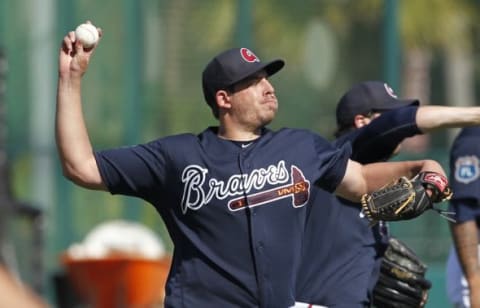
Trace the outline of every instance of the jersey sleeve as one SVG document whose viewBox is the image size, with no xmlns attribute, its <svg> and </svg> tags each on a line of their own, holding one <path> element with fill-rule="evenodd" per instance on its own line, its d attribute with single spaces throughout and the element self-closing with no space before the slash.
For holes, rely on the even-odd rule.
<svg viewBox="0 0 480 308">
<path fill-rule="evenodd" d="M 108 189 L 113 194 L 119 194 L 138 197 L 146 199 L 152 193 L 148 190 L 154 187 L 158 190 L 163 188 L 166 166 L 165 157 L 159 149 L 158 141 L 146 144 L 94 152 L 96 160 L 102 178 Z"/>
<path fill-rule="evenodd" d="M 375 119 L 370 123 L 350 133 L 344 137 L 338 139 L 337 143 L 341 144 L 348 141 L 352 143 L 352 154 L 351 159 L 364 164 L 388 160 L 393 155 L 395 150 L 404 139 L 421 133 L 416 124 L 416 115 L 418 108 L 417 106 L 408 106 L 385 112 L 379 117 Z"/>
<path fill-rule="evenodd" d="M 477 220 L 478 217 L 480 217 L 480 208 L 476 200 L 471 198 L 469 199 L 459 199 L 451 200 L 449 207 L 449 210 L 455 213 L 455 219 L 457 223 L 461 223 L 474 220 Z"/>
<path fill-rule="evenodd" d="M 347 166 L 351 153 L 351 147 L 350 143 L 346 143 L 338 147 L 336 147 L 324 140 L 319 139 L 315 143 L 316 152 L 318 153 L 318 161 L 321 162 L 319 170 L 321 176 L 316 183 L 319 186 L 323 189 L 329 192 L 333 192 L 340 183 L 345 175 Z"/>
</svg>

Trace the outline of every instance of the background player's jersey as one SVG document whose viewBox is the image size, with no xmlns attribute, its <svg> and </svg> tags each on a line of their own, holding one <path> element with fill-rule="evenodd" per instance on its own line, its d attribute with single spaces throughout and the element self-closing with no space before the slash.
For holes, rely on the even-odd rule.
<svg viewBox="0 0 480 308">
<path fill-rule="evenodd" d="M 361 211 L 359 203 L 354 203 L 344 200 L 317 188 L 312 204 L 308 209 L 304 251 L 297 284 L 297 301 L 302 302 L 328 306 L 337 305 L 352 307 L 365 305 L 369 301 L 365 286 L 370 285 L 372 289 L 378 278 L 378 270 L 383 246 L 381 230 L 378 225 L 374 228 L 369 227 L 369 222 Z M 405 107 L 384 113 L 369 124 L 337 139 L 334 143 L 338 146 L 351 143 L 352 149 L 352 159 L 362 163 L 370 163 L 388 160 L 400 142 L 404 139 L 420 133 L 416 125 L 415 117 L 418 107 Z"/>
<path fill-rule="evenodd" d="M 468 221 L 476 221 L 478 228 L 480 219 L 480 127 L 471 127 L 462 129 L 454 141 L 450 155 L 450 185 L 454 193 L 450 202 L 450 210 L 456 212 L 455 216 L 457 223 L 462 223 Z M 453 247 L 449 251 L 446 272 L 446 283 L 447 295 L 451 303 L 457 304 L 461 307 L 469 307 L 469 295 L 468 284 L 464 276 L 459 263 L 458 257 Z"/>
<path fill-rule="evenodd" d="M 288 307 L 294 304 L 294 285 L 302 242 L 306 205 L 311 197 L 312 187 L 315 183 L 332 192 L 343 178 L 351 148 L 336 149 L 323 138 L 305 130 L 283 129 L 277 132 L 265 130 L 259 139 L 243 145 L 219 138 L 216 133 L 216 128 L 209 128 L 199 135 L 186 134 L 163 138 L 143 145 L 98 152 L 96 157 L 102 177 L 111 193 L 139 197 L 153 204 L 164 220 L 174 245 L 173 261 L 166 288 L 165 307 Z"/>
<path fill-rule="evenodd" d="M 480 170 L 479 166 L 480 158 L 480 127 L 469 127 L 462 130 L 454 141 L 450 155 L 450 185 L 454 193 L 450 203 L 452 210 L 456 212 L 456 218 L 457 222 L 463 222 L 469 220 L 473 220 L 480 215 L 480 208 L 479 204 L 480 198 Z M 475 200 L 471 206 L 459 206 L 465 200 L 470 203 Z"/>
</svg>

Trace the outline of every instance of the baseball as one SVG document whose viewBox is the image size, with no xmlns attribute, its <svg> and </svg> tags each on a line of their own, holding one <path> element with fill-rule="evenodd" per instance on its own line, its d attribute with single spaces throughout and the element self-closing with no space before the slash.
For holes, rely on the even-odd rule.
<svg viewBox="0 0 480 308">
<path fill-rule="evenodd" d="M 82 43 L 84 48 L 90 48 L 94 46 L 97 42 L 99 38 L 99 34 L 96 27 L 93 25 L 89 23 L 83 23 L 78 26 L 75 31 L 75 35 L 76 39 Z"/>
</svg>

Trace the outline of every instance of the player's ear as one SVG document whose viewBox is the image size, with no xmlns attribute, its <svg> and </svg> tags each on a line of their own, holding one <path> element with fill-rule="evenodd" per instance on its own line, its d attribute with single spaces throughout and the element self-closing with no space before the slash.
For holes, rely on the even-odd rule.
<svg viewBox="0 0 480 308">
<path fill-rule="evenodd" d="M 216 92 L 216 101 L 219 108 L 227 109 L 231 108 L 231 95 L 228 91 L 224 90 L 220 90 Z"/>
<path fill-rule="evenodd" d="M 354 118 L 354 125 L 357 129 L 369 124 L 371 120 L 368 116 L 363 115 L 359 114 L 357 114 Z"/>
</svg>

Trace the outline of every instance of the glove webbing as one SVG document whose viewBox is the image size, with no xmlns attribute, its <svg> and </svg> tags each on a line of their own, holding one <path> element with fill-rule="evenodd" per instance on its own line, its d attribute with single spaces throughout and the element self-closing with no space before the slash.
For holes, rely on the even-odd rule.
<svg viewBox="0 0 480 308">
<path fill-rule="evenodd" d="M 381 267 L 381 271 L 387 275 L 394 276 L 400 280 L 404 281 L 412 285 L 419 285 L 423 289 L 431 289 L 431 283 L 421 275 L 406 270 L 389 260 L 384 258 Z"/>
<path fill-rule="evenodd" d="M 409 283 L 399 280 L 397 280 L 393 278 L 382 273 L 380 277 L 378 282 L 379 286 L 382 285 L 386 287 L 401 291 L 406 295 L 412 296 L 413 298 L 418 300 L 421 301 L 423 297 L 424 290 L 418 287 L 418 284 L 417 286 L 411 285 Z"/>
<path fill-rule="evenodd" d="M 427 267 L 417 256 L 414 251 L 407 246 L 400 240 L 394 237 L 389 237 L 389 244 L 384 254 L 384 258 L 389 261 L 396 264 L 402 268 L 404 268 L 409 271 L 411 271 L 423 276 L 426 273 Z"/>
</svg>

